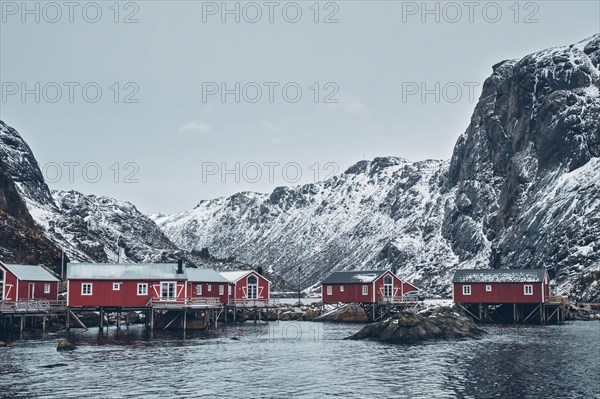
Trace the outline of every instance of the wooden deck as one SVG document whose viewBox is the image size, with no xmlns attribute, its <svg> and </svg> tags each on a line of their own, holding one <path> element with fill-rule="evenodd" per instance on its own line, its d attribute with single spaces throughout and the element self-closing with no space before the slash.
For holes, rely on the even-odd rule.
<svg viewBox="0 0 600 399">
<path fill-rule="evenodd" d="M 42 299 L 28 299 L 30 300 L 8 301 L 4 301 L 0 302 L 0 313 L 9 315 L 30 314 L 46 314 L 62 312 L 66 312 L 66 301 L 62 300 L 57 300 L 53 301 Z"/>
<path fill-rule="evenodd" d="M 199 309 L 221 309 L 223 306 L 218 298 L 188 298 L 176 300 L 166 300 L 159 298 L 151 298 L 148 303 L 148 307 L 158 310 L 172 310 Z"/>
</svg>

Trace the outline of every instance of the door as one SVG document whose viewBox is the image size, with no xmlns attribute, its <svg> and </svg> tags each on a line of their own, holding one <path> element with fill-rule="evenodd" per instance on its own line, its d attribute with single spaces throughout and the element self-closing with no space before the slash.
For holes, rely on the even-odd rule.
<svg viewBox="0 0 600 399">
<path fill-rule="evenodd" d="M 160 299 L 163 301 L 172 301 L 176 300 L 176 283 L 174 282 L 161 282 L 161 295 Z"/>
<path fill-rule="evenodd" d="M 385 299 L 391 299 L 393 296 L 393 280 L 391 276 L 387 274 L 384 278 L 384 295 Z"/>
<path fill-rule="evenodd" d="M 257 299 L 258 288 L 258 284 L 257 277 L 253 275 L 252 275 L 248 277 L 247 282 L 247 298 L 250 299 Z"/>
<path fill-rule="evenodd" d="M 35 284 L 33 283 L 29 283 L 28 286 L 28 298 L 30 299 L 34 299 L 35 297 Z"/>
</svg>

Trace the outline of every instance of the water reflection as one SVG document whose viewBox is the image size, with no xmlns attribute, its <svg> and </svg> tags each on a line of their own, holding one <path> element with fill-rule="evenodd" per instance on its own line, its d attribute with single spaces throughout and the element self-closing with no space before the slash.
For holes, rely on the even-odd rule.
<svg viewBox="0 0 600 399">
<path fill-rule="evenodd" d="M 470 398 L 595 398 L 600 390 L 599 365 L 600 322 L 574 322 L 562 326 L 506 328 L 495 327 L 487 329 L 490 333 L 480 340 L 441 341 L 418 345 L 398 346 L 367 341 L 347 341 L 343 339 L 358 330 L 361 326 L 303 322 L 278 322 L 266 324 L 221 325 L 217 330 L 187 332 L 184 338 L 181 332 L 156 331 L 152 334 L 140 327 L 118 330 L 77 332 L 70 337 L 80 346 L 76 351 L 60 353 L 54 349 L 61 334 L 27 338 L 0 349 L 0 397 L 79 397 L 92 395 L 111 398 L 148 396 L 175 397 L 208 396 L 218 398 L 247 397 L 353 397 Z"/>
</svg>

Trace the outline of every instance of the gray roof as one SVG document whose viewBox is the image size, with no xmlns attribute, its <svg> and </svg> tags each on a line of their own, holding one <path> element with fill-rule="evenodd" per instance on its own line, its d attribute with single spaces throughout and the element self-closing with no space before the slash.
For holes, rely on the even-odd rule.
<svg viewBox="0 0 600 399">
<path fill-rule="evenodd" d="M 3 264 L 6 269 L 16 276 L 19 280 L 24 281 L 39 281 L 58 282 L 59 280 L 54 276 L 45 268 L 39 265 L 31 265 L 9 264 Z"/>
<path fill-rule="evenodd" d="M 107 264 L 95 263 L 91 264 L 83 263 L 69 263 L 67 266 L 67 279 L 72 279 L 83 280 L 87 279 L 98 280 L 164 280 L 187 279 L 186 268 L 183 269 L 183 274 L 177 274 L 177 269 L 178 265 L 175 263 L 148 263 L 126 264 Z"/>
<path fill-rule="evenodd" d="M 188 281 L 193 282 L 205 282 L 226 283 L 229 281 L 215 270 L 209 269 L 186 268 L 188 279 Z"/>
<path fill-rule="evenodd" d="M 334 272 L 327 277 L 327 278 L 323 280 L 322 284 L 352 284 L 367 283 L 371 283 L 377 279 L 381 276 L 387 272 L 384 270 L 379 270 L 375 271 L 340 271 Z"/>
<path fill-rule="evenodd" d="M 546 274 L 546 269 L 472 269 L 466 270 L 457 270 L 454 275 L 453 283 L 524 283 L 543 282 Z"/>
</svg>

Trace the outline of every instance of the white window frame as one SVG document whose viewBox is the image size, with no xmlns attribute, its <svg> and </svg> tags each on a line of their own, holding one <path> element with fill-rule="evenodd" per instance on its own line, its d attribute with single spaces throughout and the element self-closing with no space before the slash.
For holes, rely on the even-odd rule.
<svg viewBox="0 0 600 399">
<path fill-rule="evenodd" d="M 327 295 L 332 295 L 333 293 L 333 288 L 330 284 L 328 287 L 327 285 Z"/>
<path fill-rule="evenodd" d="M 144 296 L 148 294 L 148 284 L 146 283 L 138 283 L 137 286 L 137 295 L 140 296 Z"/>
<path fill-rule="evenodd" d="M 530 296 L 533 295 L 533 285 L 529 284 L 525 285 L 524 286 L 524 295 Z"/>
<path fill-rule="evenodd" d="M 224 285 L 220 284 L 219 287 L 219 295 L 224 295 Z"/>
<path fill-rule="evenodd" d="M 344 292 L 344 285 L 340 285 L 340 292 Z"/>
<path fill-rule="evenodd" d="M 44 294 L 50 294 L 51 290 L 51 286 L 50 283 L 45 283 L 44 286 Z"/>
<path fill-rule="evenodd" d="M 362 288 L 362 295 L 368 295 L 368 285 L 363 285 Z"/>
<path fill-rule="evenodd" d="M 228 295 L 232 295 L 232 286 L 230 285 L 228 285 Z"/>
<path fill-rule="evenodd" d="M 81 286 L 81 295 L 84 296 L 89 296 L 93 295 L 93 283 L 82 283 Z M 89 288 L 89 293 L 88 290 L 85 288 Z"/>
<path fill-rule="evenodd" d="M 201 296 L 202 294 L 202 284 L 197 284 L 196 287 L 196 294 L 197 296 Z"/>
<path fill-rule="evenodd" d="M 486 292 L 492 292 L 492 285 L 488 284 L 487 286 L 486 284 Z"/>
<path fill-rule="evenodd" d="M 210 292 L 211 292 L 212 286 L 211 284 L 207 284 L 207 291 Z"/>
<path fill-rule="evenodd" d="M 112 290 L 115 291 L 119 291 L 121 288 L 121 283 L 119 282 L 113 282 L 112 286 Z"/>
<path fill-rule="evenodd" d="M 463 295 L 471 295 L 472 291 L 471 289 L 471 285 L 463 285 L 462 287 L 462 291 Z"/>
</svg>

